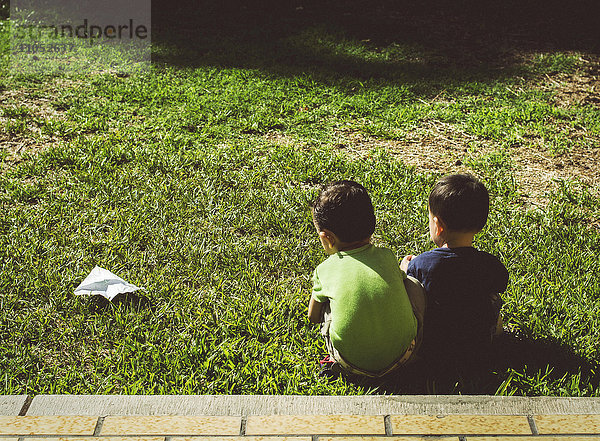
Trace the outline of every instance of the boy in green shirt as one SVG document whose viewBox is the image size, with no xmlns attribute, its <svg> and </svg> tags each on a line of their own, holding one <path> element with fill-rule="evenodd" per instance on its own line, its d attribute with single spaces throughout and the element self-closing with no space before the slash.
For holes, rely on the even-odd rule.
<svg viewBox="0 0 600 441">
<path fill-rule="evenodd" d="M 323 322 L 321 331 L 325 339 L 330 357 L 345 372 L 378 378 L 408 362 L 416 348 L 418 323 L 405 287 L 406 275 L 400 268 L 395 255 L 390 249 L 372 246 L 370 240 L 375 228 L 375 215 L 369 195 L 363 186 L 353 181 L 340 181 L 329 184 L 319 195 L 312 206 L 313 220 L 323 247 L 329 257 L 315 269 L 313 276 L 313 288 L 309 306 L 309 319 L 314 323 Z M 424 300 L 422 291 L 417 290 L 415 297 L 415 313 L 422 319 Z"/>
</svg>

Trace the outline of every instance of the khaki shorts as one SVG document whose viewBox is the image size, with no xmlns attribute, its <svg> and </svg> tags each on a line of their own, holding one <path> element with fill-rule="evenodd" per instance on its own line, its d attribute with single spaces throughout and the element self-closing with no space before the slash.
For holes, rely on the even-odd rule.
<svg viewBox="0 0 600 441">
<path fill-rule="evenodd" d="M 413 312 L 417 320 L 417 336 L 413 340 L 406 351 L 388 367 L 378 372 L 372 372 L 361 369 L 353 365 L 343 358 L 333 345 L 330 338 L 329 331 L 331 320 L 330 307 L 328 303 L 323 306 L 324 310 L 324 320 L 320 330 L 325 340 L 330 357 L 340 364 L 343 370 L 348 373 L 375 378 L 384 376 L 392 372 L 401 366 L 405 365 L 417 359 L 417 353 L 423 338 L 423 328 L 426 305 L 425 291 L 421 283 L 416 279 L 408 275 L 404 282 L 407 293 L 412 306 Z"/>
</svg>

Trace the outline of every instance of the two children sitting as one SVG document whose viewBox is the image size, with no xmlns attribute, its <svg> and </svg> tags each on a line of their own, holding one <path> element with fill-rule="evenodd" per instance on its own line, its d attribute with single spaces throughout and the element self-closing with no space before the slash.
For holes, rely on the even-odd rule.
<svg viewBox="0 0 600 441">
<path fill-rule="evenodd" d="M 489 195 L 484 185 L 469 175 L 451 175 L 438 180 L 429 197 L 429 229 L 431 238 L 438 248 L 417 256 L 407 255 L 399 265 L 395 255 L 391 250 L 371 245 L 370 240 L 375 228 L 375 218 L 372 203 L 364 187 L 354 181 L 342 181 L 329 184 L 319 195 L 312 206 L 313 220 L 322 245 L 329 257 L 314 270 L 313 289 L 309 305 L 309 319 L 315 323 L 322 323 L 321 330 L 326 342 L 330 362 L 338 369 L 348 373 L 374 377 L 383 376 L 416 359 L 417 355 L 442 357 L 460 350 L 469 351 L 490 342 L 493 336 L 503 328 L 499 311 L 502 302 L 499 296 L 507 287 L 508 271 L 496 257 L 473 247 L 473 238 L 485 225 L 489 209 Z"/>
</svg>

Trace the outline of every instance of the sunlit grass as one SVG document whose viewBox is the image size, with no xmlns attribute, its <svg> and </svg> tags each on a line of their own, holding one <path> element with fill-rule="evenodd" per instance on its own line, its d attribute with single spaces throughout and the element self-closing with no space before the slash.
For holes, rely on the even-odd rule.
<svg viewBox="0 0 600 441">
<path fill-rule="evenodd" d="M 375 240 L 402 255 L 430 250 L 426 232 L 426 196 L 436 177 L 418 173 L 381 150 L 359 158 L 336 148 L 338 131 L 346 129 L 381 139 L 400 139 L 429 121 L 444 121 L 483 142 L 492 141 L 503 147 L 518 143 L 534 148 L 533 139 L 542 138 L 557 151 L 570 151 L 573 140 L 560 134 L 563 125 L 584 127 L 592 140 L 600 131 L 598 109 L 582 106 L 564 109 L 527 82 L 541 74 L 573 70 L 578 57 L 570 54 L 546 54 L 516 68 L 518 77 L 484 68 L 452 66 L 435 70 L 419 59 L 437 58 L 412 45 L 393 44 L 379 51 L 365 43 L 317 28 L 275 44 L 275 56 L 267 60 L 259 47 L 247 48 L 251 67 L 221 65 L 223 53 L 208 54 L 201 63 L 178 66 L 157 62 L 151 71 L 122 78 L 107 73 L 79 74 L 63 80 L 53 76 L 7 75 L 0 78 L 1 103 L 1 139 L 25 143 L 18 157 L 4 149 L 0 179 L 0 381 L 3 393 L 116 393 L 363 394 L 372 390 L 340 379 L 329 382 L 317 377 L 317 359 L 326 351 L 316 328 L 306 320 L 311 270 L 324 259 L 307 208 L 321 184 L 343 178 L 357 179 L 370 190 L 379 220 Z M 566 346 L 591 363 L 598 361 L 600 290 L 600 233 L 589 225 L 600 216 L 597 198 L 584 187 L 567 182 L 537 211 L 522 207 L 509 152 L 502 150 L 470 160 L 466 165 L 483 179 L 493 196 L 489 224 L 477 239 L 477 246 L 501 257 L 511 276 L 503 311 L 507 325 L 530 337 L 549 339 Z M 597 383 L 578 374 L 556 379 L 545 371 L 498 371 L 499 394 L 598 395 Z M 72 291 L 96 264 L 146 289 L 146 299 L 112 305 L 74 296 Z M 301 48 L 306 57 L 293 64 L 287 59 L 289 47 Z M 169 46 L 157 46 L 155 53 L 171 54 Z"/>
</svg>

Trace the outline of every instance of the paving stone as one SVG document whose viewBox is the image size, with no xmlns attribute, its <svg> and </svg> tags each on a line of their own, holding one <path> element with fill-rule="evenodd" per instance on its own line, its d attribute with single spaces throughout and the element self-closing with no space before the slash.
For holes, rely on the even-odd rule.
<svg viewBox="0 0 600 441">
<path fill-rule="evenodd" d="M 563 436 L 565 435 L 557 436 L 553 436 L 549 435 L 543 436 L 501 436 L 488 437 L 470 436 L 465 437 L 467 441 L 599 441 L 599 438 L 594 436 Z"/>
<path fill-rule="evenodd" d="M 103 423 L 100 435 L 104 436 L 113 435 L 225 435 L 239 435 L 241 424 L 241 417 L 197 416 L 107 416 Z"/>
<path fill-rule="evenodd" d="M 0 416 L 0 435 L 93 435 L 99 417 L 81 416 Z"/>
<path fill-rule="evenodd" d="M 27 399 L 27 395 L 8 395 L 4 396 L 0 396 L 0 415 L 7 416 L 17 416 L 20 412 Z"/>
<path fill-rule="evenodd" d="M 533 417 L 536 424 L 539 434 L 600 434 L 600 415 L 542 415 Z"/>
<path fill-rule="evenodd" d="M 66 437 L 54 438 L 56 437 L 48 438 L 41 437 L 29 438 L 25 437 L 23 441 L 165 441 L 165 436 L 159 437 L 93 437 Z M 3 437 L 0 441 L 6 441 Z M 214 437 L 212 441 L 216 441 Z"/>
<path fill-rule="evenodd" d="M 400 436 L 384 437 L 384 438 L 376 436 L 369 436 L 335 437 L 325 437 L 319 436 L 319 441 L 426 441 L 430 441 L 433 439 L 430 437 Z M 458 435 L 454 437 L 436 437 L 434 441 L 459 441 Z"/>
<path fill-rule="evenodd" d="M 391 420 L 394 435 L 423 435 L 480 434 L 484 435 L 493 434 L 531 435 L 532 433 L 526 416 L 471 415 L 452 415 L 440 416 L 414 415 L 392 415 Z"/>
<path fill-rule="evenodd" d="M 336 415 L 272 415 L 270 416 L 248 416 L 246 426 L 246 435 L 320 435 L 318 434 L 327 435 L 365 434 L 384 435 L 385 431 L 384 416 Z"/>
<path fill-rule="evenodd" d="M 238 436 L 224 437 L 220 436 L 217 441 L 311 441 L 312 438 L 308 436 L 304 437 L 294 437 L 278 436 L 274 437 L 264 436 Z M 171 440 L 174 441 L 216 441 L 215 437 L 172 437 Z M 352 439 L 357 440 L 357 437 Z M 377 440 L 381 441 L 381 439 Z"/>
</svg>

